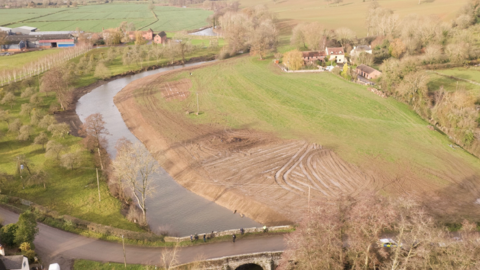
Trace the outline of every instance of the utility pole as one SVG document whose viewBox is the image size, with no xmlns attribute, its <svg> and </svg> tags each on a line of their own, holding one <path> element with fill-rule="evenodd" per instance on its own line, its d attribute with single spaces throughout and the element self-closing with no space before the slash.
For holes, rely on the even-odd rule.
<svg viewBox="0 0 480 270">
<path fill-rule="evenodd" d="M 126 260 L 126 255 L 124 241 L 124 236 L 122 235 L 123 252 L 124 258 L 124 264 L 125 268 L 127 267 Z"/>
<path fill-rule="evenodd" d="M 100 193 L 99 180 L 98 168 L 96 168 L 97 183 L 98 190 L 99 202 L 101 202 L 101 197 Z"/>
<path fill-rule="evenodd" d="M 100 163 L 102 171 L 103 171 L 103 164 L 100 150 L 101 149 L 97 148 L 100 160 Z"/>
</svg>

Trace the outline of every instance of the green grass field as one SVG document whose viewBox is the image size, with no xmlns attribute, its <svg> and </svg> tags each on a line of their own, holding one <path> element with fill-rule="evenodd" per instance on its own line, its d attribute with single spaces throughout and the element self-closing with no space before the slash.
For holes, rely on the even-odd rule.
<svg viewBox="0 0 480 270">
<path fill-rule="evenodd" d="M 118 27 L 121 22 L 125 21 L 134 23 L 138 29 L 146 29 L 151 28 L 155 31 L 169 31 L 192 30 L 207 25 L 206 18 L 213 12 L 199 9 L 185 9 L 174 7 L 163 7 L 157 6 L 154 11 L 158 18 L 158 22 L 154 15 L 148 8 L 148 4 L 106 4 L 102 5 L 89 5 L 76 8 L 48 9 L 18 9 L 12 10 L 12 15 L 4 11 L 0 11 L 0 25 L 11 24 L 7 27 L 16 27 L 24 25 L 37 27 L 41 31 L 51 31 L 74 30 L 78 27 L 86 31 L 99 32 L 103 29 Z"/>
<path fill-rule="evenodd" d="M 30 140 L 20 141 L 16 139 L 16 133 L 8 132 L 8 123 L 0 121 L 0 172 L 15 176 L 13 180 L 1 182 L 1 193 L 26 199 L 49 208 L 60 213 L 97 223 L 135 231 L 142 231 L 137 225 L 128 221 L 120 212 L 122 205 L 118 200 L 111 196 L 106 183 L 101 181 L 100 190 L 103 201 L 98 202 L 98 195 L 95 169 L 92 157 L 80 144 L 81 138 L 67 135 L 63 138 L 53 138 L 68 147 L 67 152 L 82 151 L 82 167 L 71 170 L 61 167 L 58 160 L 45 158 L 45 151 L 42 146 L 33 144 L 33 138 L 43 131 L 52 139 L 51 135 L 48 131 L 34 126 L 34 132 Z M 16 173 L 16 164 L 13 159 L 19 155 L 25 155 L 29 162 L 31 171 L 44 170 L 48 175 L 46 189 L 41 185 L 27 185 Z M 21 98 L 18 91 L 12 107 L 8 104 L 0 105 L 0 109 L 9 111 L 10 119 L 19 118 L 23 124 L 27 124 L 31 121 L 28 116 L 19 115 L 21 104 L 30 102 L 28 98 Z M 51 95 L 45 97 L 42 93 L 43 101 L 36 109 L 46 111 L 55 98 Z"/>
<path fill-rule="evenodd" d="M 125 268 L 124 264 L 116 263 L 103 263 L 85 260 L 75 260 L 73 268 L 73 270 L 148 270 L 152 269 L 151 270 L 155 269 L 155 267 L 150 266 L 137 265 L 133 265 L 127 264 L 127 267 Z M 156 268 L 159 270 L 161 269 Z"/>
<path fill-rule="evenodd" d="M 473 81 L 480 83 L 480 68 L 476 67 L 473 67 L 469 68 L 456 68 L 443 70 L 439 70 L 436 72 L 450 76 L 452 76 Z M 479 88 L 480 88 L 480 87 L 476 87 Z"/>
<path fill-rule="evenodd" d="M 270 9 L 278 14 L 278 18 L 283 20 L 306 21 L 319 21 L 328 28 L 348 27 L 357 32 L 358 35 L 362 36 L 366 35 L 365 20 L 366 13 L 371 1 L 357 0 L 346 0 L 337 6 L 335 5 L 328 6 L 326 1 L 304 0 L 281 0 L 277 1 L 267 0 L 240 0 L 242 7 L 249 6 L 254 6 L 260 4 L 266 4 Z M 447 21 L 455 17 L 460 7 L 465 4 L 469 0 L 460 0 L 456 1 L 448 0 L 437 0 L 418 5 L 418 1 L 412 0 L 376 0 L 382 7 L 389 8 L 393 10 L 402 17 L 406 15 L 414 13 L 420 15 L 433 15 L 437 16 L 441 19 Z"/>
<path fill-rule="evenodd" d="M 9 70 L 13 69 L 20 68 L 27 64 L 38 60 L 43 57 L 61 52 L 61 49 L 48 49 L 50 50 L 35 51 L 17 54 L 9 56 L 0 56 L 0 72 L 4 70 Z"/>
<path fill-rule="evenodd" d="M 190 115 L 191 124 L 224 123 L 235 128 L 245 127 L 270 132 L 285 138 L 306 139 L 334 150 L 345 160 L 369 169 L 390 173 L 408 171 L 405 166 L 401 170 L 397 164 L 405 164 L 413 171 L 419 168 L 427 168 L 438 172 L 444 170 L 457 173 L 459 178 L 463 177 L 462 166 L 476 172 L 480 172 L 480 161 L 462 150 L 454 150 L 449 146 L 450 142 L 446 136 L 428 129 L 428 124 L 405 105 L 392 98 L 384 99 L 370 92 L 363 86 L 346 81 L 330 73 L 310 74 L 287 74 L 282 72 L 268 60 L 262 61 L 249 57 L 241 57 L 196 70 L 190 92 L 199 92 L 202 115 L 198 116 Z M 185 117 L 184 111 L 188 108 L 191 112 L 196 110 L 196 95 L 192 94 L 188 100 L 183 102 L 167 102 L 159 96 L 157 105 L 178 113 L 179 117 Z M 430 179 L 426 182 L 437 187 L 448 185 L 447 181 L 439 177 L 425 174 L 420 177 Z M 181 72 L 169 75 L 168 80 L 177 80 L 190 77 L 189 72 Z M 138 102 L 142 104 L 144 95 L 139 95 Z M 166 128 L 164 134 L 175 134 Z M 179 133 L 177 140 L 185 140 Z M 375 165 L 374 160 L 381 162 Z M 451 166 L 452 162 L 459 166 Z"/>
</svg>

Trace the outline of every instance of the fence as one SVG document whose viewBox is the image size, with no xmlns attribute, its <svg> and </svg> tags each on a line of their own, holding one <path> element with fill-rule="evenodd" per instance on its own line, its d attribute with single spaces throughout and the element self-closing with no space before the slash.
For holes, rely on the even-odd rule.
<svg viewBox="0 0 480 270">
<path fill-rule="evenodd" d="M 26 65 L 21 68 L 17 69 L 9 70 L 5 70 L 0 73 L 0 86 L 8 85 L 13 82 L 17 82 L 40 74 L 44 72 L 57 65 L 64 63 L 69 60 L 81 55 L 87 52 L 93 48 L 90 46 L 79 46 L 68 49 L 64 49 L 61 53 L 45 57 L 34 62 Z"/>
</svg>

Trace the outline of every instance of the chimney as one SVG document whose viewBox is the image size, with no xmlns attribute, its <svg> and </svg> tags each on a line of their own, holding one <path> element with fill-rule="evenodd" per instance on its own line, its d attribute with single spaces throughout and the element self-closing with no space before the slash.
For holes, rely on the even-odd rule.
<svg viewBox="0 0 480 270">
<path fill-rule="evenodd" d="M 1 256 L 5 256 L 5 251 L 3 246 L 1 244 L 0 247 L 0 254 Z"/>
</svg>

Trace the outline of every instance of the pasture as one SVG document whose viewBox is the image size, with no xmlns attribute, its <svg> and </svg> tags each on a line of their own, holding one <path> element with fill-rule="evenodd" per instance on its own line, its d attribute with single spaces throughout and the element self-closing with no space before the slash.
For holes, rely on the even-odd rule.
<svg viewBox="0 0 480 270">
<path fill-rule="evenodd" d="M 49 50 L 35 51 L 25 53 L 21 53 L 13 55 L 7 56 L 0 56 L 0 72 L 6 70 L 16 69 L 17 68 L 21 68 L 25 65 L 38 60 L 44 57 L 61 52 L 61 49 L 53 49 Z"/>
<path fill-rule="evenodd" d="M 159 20 L 157 20 L 146 4 L 105 4 L 103 5 L 95 5 L 81 6 L 77 8 L 45 9 L 16 9 L 5 11 L 0 11 L 9 16 L 3 17 L 4 14 L 0 13 L 0 25 L 7 25 L 12 28 L 24 25 L 37 27 L 41 31 L 58 31 L 73 30 L 80 28 L 86 31 L 99 32 L 103 29 L 117 27 L 123 21 L 134 23 L 137 29 L 144 30 L 151 28 L 155 31 L 169 31 L 192 30 L 207 25 L 206 19 L 211 13 L 211 11 L 196 9 L 185 9 L 174 7 L 166 7 L 156 6 L 154 11 Z"/>
<path fill-rule="evenodd" d="M 264 4 L 268 6 L 270 10 L 276 12 L 280 20 L 307 21 L 317 21 L 322 23 L 325 27 L 330 28 L 348 27 L 357 32 L 360 37 L 366 35 L 365 18 L 369 6 L 372 1 L 356 0 L 344 0 L 344 2 L 338 5 L 328 5 L 326 1 L 304 0 L 281 0 L 277 1 L 265 0 L 240 0 L 241 7 L 254 6 L 260 4 Z M 417 0 L 376 0 L 383 7 L 391 9 L 402 17 L 409 14 L 428 15 L 434 15 L 445 21 L 453 19 L 461 6 L 468 2 L 468 0 L 460 0 L 456 1 L 448 0 L 438 0 L 426 2 L 419 5 Z"/>
<path fill-rule="evenodd" d="M 160 133 L 168 137 L 171 143 L 187 141 L 195 137 L 184 131 L 184 127 L 206 128 L 211 126 L 211 135 L 217 129 L 228 127 L 238 130 L 254 130 L 277 136 L 283 139 L 305 140 L 334 151 L 341 159 L 366 171 L 375 172 L 375 184 L 380 188 L 393 193 L 409 190 L 424 191 L 438 190 L 454 184 L 480 171 L 480 161 L 459 148 L 452 148 L 448 137 L 429 129 L 427 123 L 405 105 L 392 98 L 384 99 L 367 90 L 365 86 L 352 83 L 330 73 L 310 74 L 287 74 L 282 72 L 269 61 L 260 61 L 250 56 L 220 62 L 215 65 L 197 69 L 190 75 L 191 71 L 179 72 L 160 77 L 156 85 L 168 83 L 172 87 L 173 82 L 191 80 L 190 94 L 185 100 L 169 101 L 164 98 L 154 84 L 145 85 L 136 90 L 137 102 L 145 119 L 160 119 L 158 114 L 165 114 L 176 123 L 168 126 L 161 121 L 152 121 L 153 127 L 162 122 Z M 185 111 L 196 111 L 196 92 L 199 97 L 200 115 L 185 115 Z M 250 159 L 255 155 L 252 151 Z"/>
</svg>

